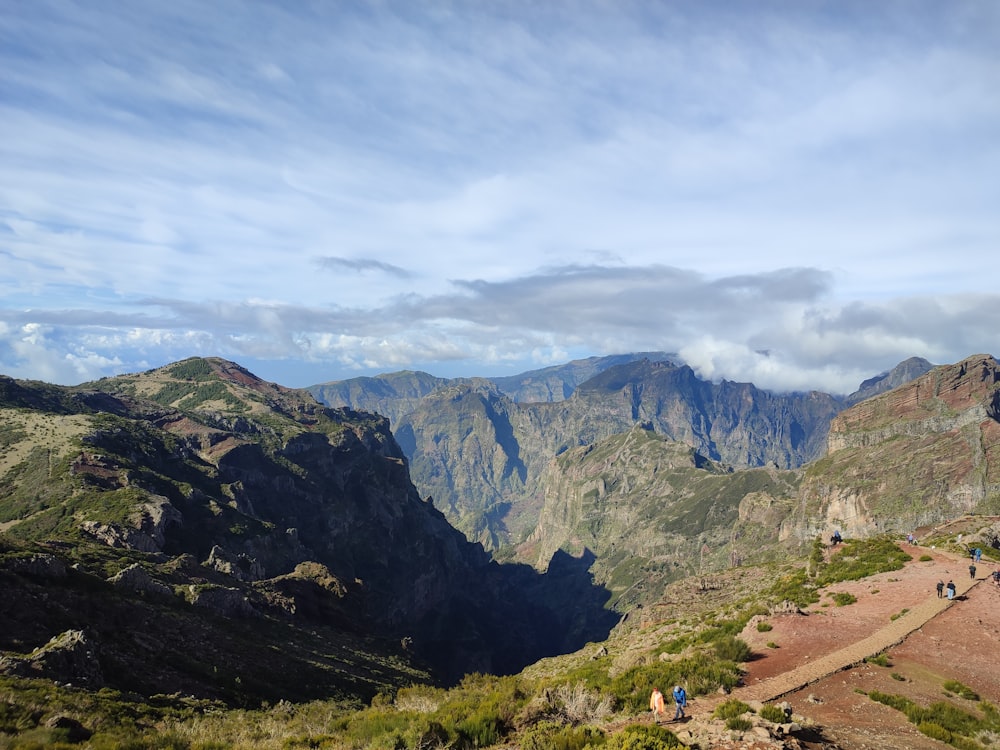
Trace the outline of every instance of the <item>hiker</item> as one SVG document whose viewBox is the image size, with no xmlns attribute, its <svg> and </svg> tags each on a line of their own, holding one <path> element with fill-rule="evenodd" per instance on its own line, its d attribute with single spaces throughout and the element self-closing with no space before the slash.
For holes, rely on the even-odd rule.
<svg viewBox="0 0 1000 750">
<path fill-rule="evenodd" d="M 975 564 L 970 564 L 969 569 L 970 574 L 970 578 L 974 580 L 975 578 L 976 572 L 976 568 Z"/>
<path fill-rule="evenodd" d="M 956 591 L 956 587 L 953 581 L 949 580 L 947 587 L 947 596 L 948 600 L 953 600 L 955 596 Z"/>
<path fill-rule="evenodd" d="M 978 563 L 981 562 L 982 554 L 982 553 L 981 549 L 977 547 L 974 551 L 974 562 Z"/>
<path fill-rule="evenodd" d="M 843 541 L 841 534 L 839 530 L 835 530 L 833 534 L 830 539 L 832 546 L 836 546 Z"/>
<path fill-rule="evenodd" d="M 907 537 L 907 540 L 908 544 L 913 545 L 915 541 L 914 539 L 914 535 L 913 533 L 909 533 Z"/>
<path fill-rule="evenodd" d="M 685 689 L 682 686 L 678 685 L 674 688 L 672 695 L 675 702 L 676 708 L 674 719 L 675 721 L 685 718 L 685 714 L 684 710 L 687 702 Z"/>
<path fill-rule="evenodd" d="M 936 585 L 937 598 L 943 598 L 944 582 L 941 580 L 939 580 Z"/>
<path fill-rule="evenodd" d="M 659 689 L 654 687 L 650 700 L 650 709 L 653 713 L 653 717 L 655 722 L 659 721 L 661 714 L 665 719 L 666 711 L 663 695 Z"/>
<path fill-rule="evenodd" d="M 1000 568 L 998 568 L 993 572 L 992 576 L 994 580 L 995 583 L 999 586 L 1000 586 Z"/>
</svg>

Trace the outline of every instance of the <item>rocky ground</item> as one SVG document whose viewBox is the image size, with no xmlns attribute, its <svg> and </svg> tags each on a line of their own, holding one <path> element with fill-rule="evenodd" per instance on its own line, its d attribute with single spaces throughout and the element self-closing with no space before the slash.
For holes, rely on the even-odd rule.
<svg viewBox="0 0 1000 750">
<path fill-rule="evenodd" d="M 948 609 L 936 615 L 888 650 L 889 666 L 862 662 L 800 687 L 780 698 L 790 704 L 799 723 L 817 731 L 800 733 L 798 747 L 921 750 L 945 746 L 919 733 L 901 712 L 870 700 L 865 693 L 873 690 L 904 696 L 924 706 L 943 699 L 975 713 L 975 703 L 946 694 L 942 686 L 946 680 L 958 680 L 995 705 L 1000 704 L 1000 684 L 996 672 L 996 656 L 1000 642 L 1000 591 L 989 576 L 997 566 L 982 562 L 977 571 L 978 583 Z M 856 603 L 837 607 L 829 595 L 803 613 L 775 615 L 765 619 L 774 629 L 760 633 L 753 621 L 742 634 L 759 657 L 749 663 L 744 688 L 737 689 L 732 697 L 739 698 L 764 680 L 798 669 L 885 629 L 893 629 L 930 598 L 936 598 L 935 582 L 953 579 L 963 588 L 970 585 L 969 560 L 930 547 L 904 545 L 914 558 L 903 570 L 832 586 L 830 591 L 854 594 Z M 721 700 L 713 697 L 692 703 L 693 725 Z M 713 744 L 713 747 L 775 747 L 748 737 L 739 742 Z"/>
</svg>

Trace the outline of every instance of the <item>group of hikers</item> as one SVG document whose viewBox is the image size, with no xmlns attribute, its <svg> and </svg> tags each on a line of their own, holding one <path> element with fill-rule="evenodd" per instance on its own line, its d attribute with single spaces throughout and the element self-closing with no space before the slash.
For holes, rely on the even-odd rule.
<svg viewBox="0 0 1000 750">
<path fill-rule="evenodd" d="M 947 592 L 947 598 L 952 601 L 955 597 L 956 587 L 955 583 L 951 580 L 948 581 L 947 585 L 941 580 L 939 580 L 936 585 L 936 589 L 938 598 L 943 598 L 945 589 Z"/>
<path fill-rule="evenodd" d="M 687 698 L 685 689 L 682 686 L 678 685 L 673 688 L 672 695 L 676 708 L 673 720 L 677 721 L 685 718 L 685 709 L 687 705 Z M 654 688 L 650 698 L 650 709 L 653 713 L 654 721 L 659 721 L 661 715 L 666 718 L 666 710 L 664 696 L 658 688 Z"/>
<path fill-rule="evenodd" d="M 977 571 L 976 564 L 982 561 L 982 551 L 979 547 L 975 548 L 970 547 L 968 551 L 970 558 L 970 564 L 968 568 L 971 581 L 975 580 Z M 936 589 L 938 598 L 942 598 L 947 591 L 947 597 L 950 601 L 955 598 L 956 588 L 954 582 L 950 580 L 946 584 L 940 579 L 936 585 Z M 1000 566 L 990 575 L 995 585 L 1000 586 Z M 913 542 L 913 535 L 908 535 L 908 541 Z"/>
</svg>

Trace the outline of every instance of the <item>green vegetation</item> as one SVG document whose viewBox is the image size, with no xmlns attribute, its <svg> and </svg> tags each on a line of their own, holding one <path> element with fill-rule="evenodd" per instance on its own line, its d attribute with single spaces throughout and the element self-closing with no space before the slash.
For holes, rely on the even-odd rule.
<svg viewBox="0 0 1000 750">
<path fill-rule="evenodd" d="M 857 602 L 856 596 L 847 592 L 831 592 L 829 595 L 831 596 L 837 606 L 846 606 Z"/>
<path fill-rule="evenodd" d="M 975 691 L 958 681 L 954 680 L 947 680 L 943 685 L 944 690 L 957 695 L 965 699 L 972 701 L 980 701 L 980 696 Z"/>
<path fill-rule="evenodd" d="M 874 664 L 883 667 L 887 667 L 892 666 L 888 655 L 884 652 L 864 659 L 865 663 Z"/>
<path fill-rule="evenodd" d="M 768 632 L 773 630 L 773 626 L 769 623 L 764 621 L 759 621 L 756 626 L 757 632 Z"/>
<path fill-rule="evenodd" d="M 903 610 L 890 616 L 890 621 L 894 621 L 905 615 L 909 610 L 909 608 L 904 608 Z"/>
<path fill-rule="evenodd" d="M 201 381 L 211 379 L 214 375 L 213 369 L 209 362 L 201 358 L 190 358 L 175 364 L 167 370 L 169 375 L 180 380 Z"/>
<path fill-rule="evenodd" d="M 917 559 L 921 562 L 926 562 L 933 561 L 934 558 L 930 555 L 926 554 L 923 554 Z"/>
<path fill-rule="evenodd" d="M 737 731 L 745 731 L 750 729 L 753 727 L 753 723 L 748 719 L 740 717 L 733 717 L 725 719 L 725 725 L 727 729 Z"/>
<path fill-rule="evenodd" d="M 724 719 L 737 718 L 752 711 L 749 705 L 737 699 L 729 699 L 716 707 L 712 714 L 714 718 Z"/>
<path fill-rule="evenodd" d="M 984 703 L 981 707 L 981 715 L 975 715 L 957 708 L 950 703 L 936 702 L 927 707 L 923 707 L 902 696 L 872 691 L 868 694 L 870 699 L 891 707 L 905 714 L 910 722 L 914 724 L 921 733 L 962 750 L 980 750 L 984 746 L 975 740 L 978 736 L 983 735 L 983 739 L 1000 731 L 1000 713 L 993 705 Z"/>
<path fill-rule="evenodd" d="M 783 709 L 773 704 L 767 704 L 762 707 L 758 713 L 761 718 L 774 723 L 784 723 L 788 721 L 788 717 Z"/>
</svg>

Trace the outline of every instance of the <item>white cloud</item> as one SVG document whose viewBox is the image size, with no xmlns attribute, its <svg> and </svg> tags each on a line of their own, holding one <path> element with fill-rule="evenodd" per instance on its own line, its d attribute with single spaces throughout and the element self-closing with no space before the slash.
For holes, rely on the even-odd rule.
<svg viewBox="0 0 1000 750">
<path fill-rule="evenodd" d="M 0 49 L 0 291 L 0 372 L 62 381 L 200 354 L 330 364 L 330 379 L 346 368 L 439 367 L 466 372 L 547 365 L 562 355 L 660 349 L 688 352 L 705 374 L 785 387 L 845 388 L 915 353 L 939 362 L 997 348 L 994 287 L 1000 238 L 1000 101 L 993 94 L 1000 67 L 994 30 L 1000 14 L 987 3 L 785 5 L 603 3 L 482 5 L 423 4 L 245 6 L 235 2 L 131 5 L 40 1 L 0 10 L 0 28 L 13 43 Z"/>
</svg>

